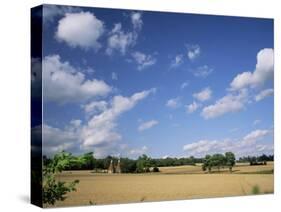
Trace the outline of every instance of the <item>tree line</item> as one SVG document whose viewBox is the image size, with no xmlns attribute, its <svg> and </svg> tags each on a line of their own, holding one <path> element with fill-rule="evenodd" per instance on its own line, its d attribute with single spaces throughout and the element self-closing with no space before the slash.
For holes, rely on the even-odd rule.
<svg viewBox="0 0 281 212">
<path fill-rule="evenodd" d="M 188 165 L 194 165 L 197 163 L 203 164 L 202 167 L 205 170 L 210 170 L 213 168 L 229 167 L 231 169 L 235 163 L 235 162 L 247 162 L 254 166 L 258 164 L 254 162 L 259 162 L 274 161 L 274 155 L 268 155 L 268 156 L 264 154 L 256 157 L 254 156 L 241 157 L 236 161 L 235 156 L 232 152 L 225 153 L 224 155 L 221 154 L 207 155 L 203 158 L 188 157 L 176 158 L 169 157 L 165 158 L 152 158 L 144 154 L 140 156 L 136 159 L 132 159 L 124 157 L 119 158 L 119 157 L 108 156 L 101 159 L 95 158 L 93 152 L 89 152 L 79 156 L 75 156 L 69 153 L 73 160 L 80 161 L 80 163 L 77 162 L 69 163 L 68 166 L 64 167 L 64 170 L 94 170 L 98 171 L 107 170 L 112 160 L 115 166 L 120 158 L 121 164 L 121 173 L 136 173 L 149 172 L 153 171 L 155 172 L 159 171 L 159 167 L 175 166 Z M 44 156 L 43 161 L 44 165 L 46 165 L 54 159 Z"/>
</svg>

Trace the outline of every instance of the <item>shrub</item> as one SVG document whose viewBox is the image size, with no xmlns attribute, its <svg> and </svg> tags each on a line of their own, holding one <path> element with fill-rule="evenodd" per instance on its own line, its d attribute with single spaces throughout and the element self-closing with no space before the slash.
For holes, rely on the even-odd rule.
<svg viewBox="0 0 281 212">
<path fill-rule="evenodd" d="M 260 194 L 260 189 L 258 185 L 256 185 L 252 187 L 252 194 Z"/>
<path fill-rule="evenodd" d="M 154 167 L 153 170 L 153 172 L 160 172 L 160 171 L 158 167 Z"/>
</svg>

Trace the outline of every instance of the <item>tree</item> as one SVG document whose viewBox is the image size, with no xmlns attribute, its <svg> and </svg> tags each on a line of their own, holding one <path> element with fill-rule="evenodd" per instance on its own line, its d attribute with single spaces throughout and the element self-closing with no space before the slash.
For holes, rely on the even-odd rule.
<svg viewBox="0 0 281 212">
<path fill-rule="evenodd" d="M 67 196 L 65 196 L 68 192 L 75 191 L 76 191 L 75 185 L 79 183 L 79 180 L 75 180 L 71 182 L 68 183 L 56 180 L 56 174 L 60 173 L 61 172 L 65 169 L 69 167 L 73 164 L 79 163 L 80 161 L 78 160 L 69 153 L 67 153 L 63 151 L 63 152 L 56 154 L 53 159 L 48 161 L 48 163 L 44 164 L 43 167 L 43 204 L 49 204 L 54 205 L 56 201 L 60 200 L 61 201 L 65 200 Z"/>
<path fill-rule="evenodd" d="M 226 152 L 225 154 L 226 164 L 229 168 L 229 171 L 232 172 L 232 168 L 235 164 L 235 157 L 234 153 L 230 152 Z"/>
<path fill-rule="evenodd" d="M 151 160 L 147 155 L 143 154 L 143 155 L 139 157 L 136 164 L 137 168 L 137 172 L 141 172 L 139 173 L 145 172 L 149 172 L 149 169 L 151 165 L 150 162 Z"/>
<path fill-rule="evenodd" d="M 212 156 L 208 155 L 206 155 L 204 160 L 203 163 L 202 167 L 203 171 L 208 170 L 209 174 L 211 172 L 212 166 Z"/>
</svg>

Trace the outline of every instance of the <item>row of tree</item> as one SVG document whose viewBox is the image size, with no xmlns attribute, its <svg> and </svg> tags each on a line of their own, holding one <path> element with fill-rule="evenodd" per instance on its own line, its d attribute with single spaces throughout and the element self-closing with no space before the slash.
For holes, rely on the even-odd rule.
<svg viewBox="0 0 281 212">
<path fill-rule="evenodd" d="M 202 165 L 202 170 L 204 171 L 208 170 L 208 172 L 211 172 L 212 168 L 217 168 L 219 172 L 220 170 L 220 168 L 228 167 L 230 172 L 232 172 L 232 168 L 235 164 L 235 157 L 234 153 L 230 152 L 226 152 L 224 155 L 222 154 L 206 155 Z"/>
<path fill-rule="evenodd" d="M 204 158 L 187 157 L 185 158 L 173 158 L 169 157 L 165 158 L 151 158 L 146 155 L 142 155 L 136 159 L 124 158 L 120 158 L 109 156 L 105 157 L 107 158 L 97 159 L 95 158 L 92 152 L 84 154 L 80 156 L 74 156 L 69 153 L 71 157 L 76 159 L 76 161 L 80 161 L 81 163 L 74 162 L 68 164 L 68 166 L 64 167 L 64 170 L 107 170 L 110 164 L 111 159 L 116 166 L 118 160 L 120 159 L 121 163 L 121 169 L 122 173 L 137 173 L 153 171 L 157 171 L 158 170 L 153 168 L 168 166 L 193 165 L 197 163 L 201 163 L 203 164 L 202 168 L 205 170 L 210 170 L 214 167 L 219 169 L 222 167 L 227 167 L 231 168 L 235 163 L 235 157 L 233 153 L 229 152 L 222 155 L 223 154 L 208 155 Z M 274 159 L 273 155 L 263 155 L 256 157 L 242 157 L 236 162 L 247 162 L 252 164 L 256 164 L 255 162 L 273 161 Z M 46 165 L 54 160 L 45 156 L 43 157 L 44 165 Z"/>
<path fill-rule="evenodd" d="M 266 155 L 264 154 L 260 156 L 247 156 L 241 157 L 236 161 L 239 162 L 250 162 L 248 163 L 263 162 L 274 161 L 274 155 Z"/>
</svg>

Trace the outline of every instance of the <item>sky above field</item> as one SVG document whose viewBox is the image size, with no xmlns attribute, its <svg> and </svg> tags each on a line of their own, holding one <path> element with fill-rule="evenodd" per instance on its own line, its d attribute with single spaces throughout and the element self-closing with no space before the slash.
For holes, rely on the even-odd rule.
<svg viewBox="0 0 281 212">
<path fill-rule="evenodd" d="M 155 12 L 55 6 L 45 5 L 43 12 L 44 16 L 43 39 L 43 106 L 44 110 L 43 125 L 43 154 L 50 155 L 62 150 L 78 154 L 92 151 L 96 157 L 104 157 L 108 155 L 135 158 L 142 154 L 146 154 L 152 157 L 184 157 L 193 156 L 200 157 L 209 154 L 233 151 L 237 156 L 269 154 L 273 154 L 273 95 L 274 91 L 273 80 L 274 63 L 273 58 L 273 20 L 263 19 Z"/>
</svg>

